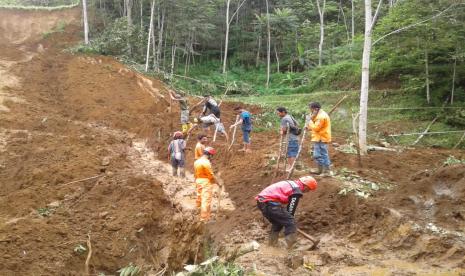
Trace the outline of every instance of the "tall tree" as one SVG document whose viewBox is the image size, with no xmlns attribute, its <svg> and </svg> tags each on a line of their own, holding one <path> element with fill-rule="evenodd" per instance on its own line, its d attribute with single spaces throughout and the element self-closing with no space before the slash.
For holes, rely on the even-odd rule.
<svg viewBox="0 0 465 276">
<path fill-rule="evenodd" d="M 86 46 L 88 43 L 89 45 L 89 28 L 88 24 L 87 7 L 87 0 L 82 0 L 83 11 L 83 15 L 84 31 L 84 38 Z"/>
<path fill-rule="evenodd" d="M 322 65 L 323 53 L 324 33 L 324 16 L 326 4 L 326 0 L 316 0 L 318 11 L 320 23 L 320 35 L 319 48 L 318 46 L 319 51 L 319 55 L 318 66 L 320 66 Z M 320 1 L 322 1 L 322 4 L 320 4 Z"/>
<path fill-rule="evenodd" d="M 150 21 L 148 39 L 147 46 L 146 59 L 145 72 L 147 72 L 148 71 L 150 54 L 150 43 L 154 36 L 153 23 L 154 14 L 155 0 L 152 0 L 151 9 Z M 155 55 L 155 52 L 154 53 Z"/>
<path fill-rule="evenodd" d="M 380 0 L 374 16 L 372 14 L 372 7 L 371 0 L 365 0 L 365 27 L 364 44 L 362 62 L 362 77 L 361 82 L 360 105 L 359 128 L 359 149 L 361 154 L 363 155 L 367 154 L 367 118 L 368 104 L 369 82 L 369 74 L 370 61 L 372 45 L 372 33 L 377 17 L 379 13 L 382 2 L 382 0 Z"/>
</svg>

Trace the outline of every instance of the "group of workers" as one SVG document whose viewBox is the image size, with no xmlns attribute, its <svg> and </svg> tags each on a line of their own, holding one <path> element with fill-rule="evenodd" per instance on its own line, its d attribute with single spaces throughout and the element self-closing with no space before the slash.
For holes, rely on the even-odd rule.
<svg viewBox="0 0 465 276">
<path fill-rule="evenodd" d="M 186 142 L 183 137 L 188 137 L 195 128 L 201 123 L 205 132 L 197 136 L 198 140 L 194 152 L 194 173 L 196 189 L 196 204 L 200 212 L 200 221 L 207 222 L 211 219 L 211 208 L 213 184 L 223 185 L 221 181 L 215 176 L 212 169 L 211 158 L 216 154 L 216 150 L 209 145 L 208 132 L 211 137 L 210 126 L 215 126 L 215 136 L 218 131 L 229 140 L 228 134 L 220 118 L 221 114 L 220 105 L 210 96 L 206 96 L 194 107 L 204 104 L 201 116 L 195 119 L 192 125 L 189 120 L 190 112 L 186 98 L 179 93 L 170 91 L 171 98 L 179 102 L 181 109 L 181 117 L 182 131 L 176 131 L 168 148 L 174 177 L 178 175 L 178 169 L 181 177 L 185 177 L 185 156 Z M 269 240 L 270 245 L 276 246 L 279 234 L 284 227 L 285 242 L 289 248 L 295 244 L 297 230 L 294 216 L 299 201 L 303 194 L 311 190 L 316 190 L 317 182 L 314 177 L 307 175 L 294 180 L 284 180 L 270 185 L 261 191 L 255 198 L 258 208 L 266 219 L 272 224 Z M 312 101 L 309 105 L 310 114 L 304 127 L 311 133 L 311 139 L 313 147 L 313 157 L 318 168 L 310 172 L 322 176 L 331 176 L 330 161 L 328 150 L 328 145 L 331 141 L 331 122 L 328 114 L 321 109 L 321 104 Z M 286 145 L 287 151 L 285 152 L 290 168 L 298 155 L 303 142 L 299 145 L 299 136 L 301 132 L 298 123 L 288 112 L 285 107 L 277 107 L 276 112 L 281 119 L 280 128 L 280 134 L 287 137 Z M 250 134 L 252 130 L 252 118 L 250 113 L 242 107 L 236 107 L 237 116 L 236 121 L 230 128 L 231 130 L 241 124 L 244 146 L 242 150 L 250 153 Z"/>
</svg>

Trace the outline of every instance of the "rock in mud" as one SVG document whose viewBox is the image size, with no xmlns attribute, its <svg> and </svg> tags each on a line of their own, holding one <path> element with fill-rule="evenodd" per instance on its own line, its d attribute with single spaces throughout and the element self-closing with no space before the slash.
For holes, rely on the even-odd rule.
<svg viewBox="0 0 465 276">
<path fill-rule="evenodd" d="M 106 156 L 108 157 L 104 157 L 101 164 L 103 166 L 108 166 L 110 163 L 110 157 Z"/>
</svg>

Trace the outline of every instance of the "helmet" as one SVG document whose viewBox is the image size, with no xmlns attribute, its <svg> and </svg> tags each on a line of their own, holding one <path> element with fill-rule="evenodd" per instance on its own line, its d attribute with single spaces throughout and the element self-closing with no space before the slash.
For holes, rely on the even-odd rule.
<svg viewBox="0 0 465 276">
<path fill-rule="evenodd" d="M 302 176 L 304 177 L 300 177 L 299 180 L 301 182 L 311 190 L 315 190 L 317 187 L 317 181 L 311 176 Z"/>
<path fill-rule="evenodd" d="M 216 150 L 212 147 L 206 147 L 204 150 L 204 154 L 211 155 L 212 155 L 216 154 Z"/>
<path fill-rule="evenodd" d="M 176 131 L 175 133 L 174 131 L 173 138 L 179 138 L 183 137 L 183 133 L 180 131 Z"/>
</svg>

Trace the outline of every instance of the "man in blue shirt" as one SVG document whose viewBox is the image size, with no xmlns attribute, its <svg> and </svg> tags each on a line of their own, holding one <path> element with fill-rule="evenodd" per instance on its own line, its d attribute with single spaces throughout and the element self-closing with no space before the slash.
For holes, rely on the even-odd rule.
<svg viewBox="0 0 465 276">
<path fill-rule="evenodd" d="M 242 125 L 241 128 L 243 135 L 243 142 L 244 146 L 243 151 L 248 152 L 246 153 L 251 152 L 250 145 L 250 133 L 252 130 L 252 122 L 251 115 L 248 111 L 241 107 L 236 107 L 234 110 L 238 113 L 239 119 L 236 123 L 230 126 L 230 128 L 234 128 L 236 126 L 240 124 Z"/>
</svg>

